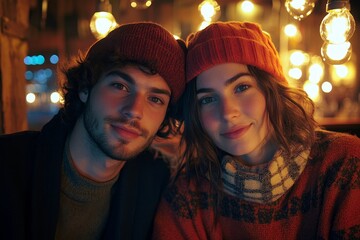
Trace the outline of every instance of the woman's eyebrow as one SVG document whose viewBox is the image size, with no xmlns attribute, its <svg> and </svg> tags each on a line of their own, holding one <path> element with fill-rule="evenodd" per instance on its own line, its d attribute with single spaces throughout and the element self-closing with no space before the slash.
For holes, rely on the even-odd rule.
<svg viewBox="0 0 360 240">
<path fill-rule="evenodd" d="M 227 86 L 231 84 L 238 79 L 244 76 L 250 76 L 252 75 L 248 72 L 241 72 L 237 74 L 225 81 L 225 86 Z"/>
<path fill-rule="evenodd" d="M 230 78 L 225 81 L 225 86 L 227 86 L 231 84 L 237 80 L 238 79 L 244 76 L 250 76 L 251 74 L 247 72 L 241 72 L 237 74 Z M 214 90 L 211 88 L 199 88 L 201 89 L 197 89 L 196 94 L 203 93 L 213 92 L 212 91 Z"/>
</svg>

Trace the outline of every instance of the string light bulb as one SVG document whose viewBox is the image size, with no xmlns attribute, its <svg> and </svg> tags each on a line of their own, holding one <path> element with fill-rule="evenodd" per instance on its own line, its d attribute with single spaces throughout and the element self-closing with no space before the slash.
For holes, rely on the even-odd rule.
<svg viewBox="0 0 360 240">
<path fill-rule="evenodd" d="M 200 12 L 205 21 L 209 22 L 214 21 L 215 21 L 219 18 L 220 14 L 220 7 L 216 1 L 214 0 L 205 0 L 199 4 L 198 9 Z"/>
<path fill-rule="evenodd" d="M 355 30 L 355 21 L 353 17 L 350 12 L 350 5 L 349 0 L 328 0 L 326 7 L 326 12 L 329 13 L 325 16 L 320 25 L 320 36 L 325 41 L 321 49 L 321 53 L 323 60 L 329 64 L 342 64 L 346 62 L 351 58 L 352 50 L 351 44 L 349 40 L 352 36 Z"/>
<path fill-rule="evenodd" d="M 325 41 L 322 46 L 321 49 L 321 55 L 323 59 L 323 61 L 331 65 L 336 65 L 343 64 L 350 60 L 352 53 L 352 49 L 351 42 L 347 41 L 343 43 L 338 43 L 336 44 L 328 42 Z"/>
<path fill-rule="evenodd" d="M 317 0 L 286 0 L 285 3 L 285 7 L 287 11 L 293 18 L 297 20 L 301 20 L 310 15 L 312 12 L 315 6 L 315 1 Z"/>
<path fill-rule="evenodd" d="M 320 34 L 323 40 L 333 43 L 342 43 L 348 41 L 352 36 L 355 30 L 355 21 L 349 10 L 350 9 L 350 5 L 348 1 L 339 0 L 335 1 L 330 0 L 326 6 L 328 14 L 325 16 L 320 25 Z"/>
<path fill-rule="evenodd" d="M 98 11 L 94 13 L 94 14 L 91 19 L 90 23 L 90 27 L 91 31 L 96 38 L 100 39 L 104 37 L 111 31 L 117 27 L 117 23 L 114 17 L 111 12 L 112 12 L 112 7 L 109 1 L 110 0 L 100 0 L 98 7 Z"/>
<path fill-rule="evenodd" d="M 152 5 L 152 1 L 150 0 L 131 0 L 130 3 L 131 7 L 139 9 L 145 9 L 151 6 Z"/>
</svg>

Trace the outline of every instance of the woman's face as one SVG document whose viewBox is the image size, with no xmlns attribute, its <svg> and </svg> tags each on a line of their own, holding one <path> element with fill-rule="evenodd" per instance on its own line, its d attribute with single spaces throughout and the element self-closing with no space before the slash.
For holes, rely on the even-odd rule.
<svg viewBox="0 0 360 240">
<path fill-rule="evenodd" d="M 205 131 L 219 148 L 228 153 L 235 156 L 247 155 L 257 157 L 262 151 L 262 147 L 267 140 L 269 133 L 269 122 L 265 98 L 258 86 L 256 79 L 250 73 L 246 65 L 234 63 L 226 63 L 217 65 L 201 73 L 197 78 L 196 86 L 197 98 L 200 114 L 200 121 Z"/>
</svg>

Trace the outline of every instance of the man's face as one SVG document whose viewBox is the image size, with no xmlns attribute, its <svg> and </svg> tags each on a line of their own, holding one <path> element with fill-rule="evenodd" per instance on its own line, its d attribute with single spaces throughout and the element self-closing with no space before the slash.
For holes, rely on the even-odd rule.
<svg viewBox="0 0 360 240">
<path fill-rule="evenodd" d="M 80 97 L 86 104 L 85 110 L 83 114 L 83 124 L 88 136 L 88 140 L 93 147 L 102 152 L 110 158 L 120 160 L 127 160 L 137 155 L 150 145 L 160 126 L 164 119 L 170 99 L 171 90 L 165 80 L 159 74 L 151 75 L 141 70 L 138 66 L 128 65 L 123 67 L 113 68 L 100 77 L 98 83 L 94 86 L 89 94 L 84 93 L 80 93 Z"/>
</svg>

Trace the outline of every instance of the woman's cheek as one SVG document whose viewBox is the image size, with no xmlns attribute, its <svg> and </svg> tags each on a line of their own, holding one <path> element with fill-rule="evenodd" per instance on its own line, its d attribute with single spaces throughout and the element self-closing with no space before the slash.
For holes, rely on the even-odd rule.
<svg viewBox="0 0 360 240">
<path fill-rule="evenodd" d="M 215 115 L 216 114 L 209 111 L 202 111 L 201 114 L 201 123 L 204 130 L 208 132 L 209 131 L 213 130 L 214 127 L 216 123 Z"/>
</svg>

